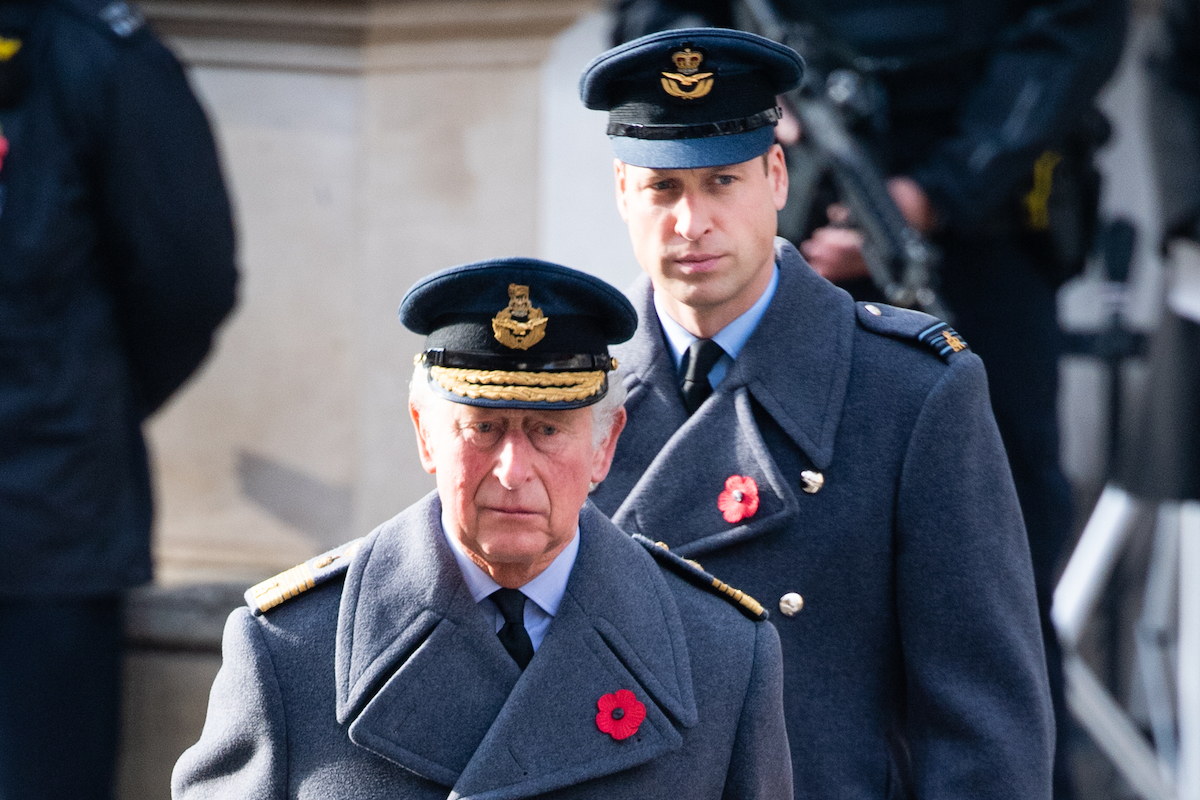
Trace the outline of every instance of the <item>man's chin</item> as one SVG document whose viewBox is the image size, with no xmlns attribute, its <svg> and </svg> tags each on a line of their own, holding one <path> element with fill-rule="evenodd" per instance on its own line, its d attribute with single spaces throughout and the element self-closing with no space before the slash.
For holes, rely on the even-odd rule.
<svg viewBox="0 0 1200 800">
<path fill-rule="evenodd" d="M 482 535 L 478 540 L 478 552 L 489 565 L 516 567 L 532 564 L 545 556 L 549 545 L 547 537 L 531 535 L 527 533 L 519 535 L 508 532 L 496 532 L 490 535 Z"/>
</svg>

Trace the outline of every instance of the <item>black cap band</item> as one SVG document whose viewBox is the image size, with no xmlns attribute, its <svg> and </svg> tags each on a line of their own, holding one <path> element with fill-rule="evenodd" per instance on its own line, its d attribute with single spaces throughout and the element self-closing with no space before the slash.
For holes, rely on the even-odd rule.
<svg viewBox="0 0 1200 800">
<path fill-rule="evenodd" d="M 782 111 L 777 106 L 743 118 L 684 125 L 653 125 L 632 124 L 610 121 L 607 128 L 607 135 L 652 140 L 669 140 L 703 138 L 736 134 L 750 131 L 774 124 L 782 117 Z"/>
<path fill-rule="evenodd" d="M 547 354 L 531 357 L 524 355 L 496 354 L 473 352 L 451 351 L 438 348 L 425 350 L 422 354 L 422 362 L 428 366 L 474 369 L 535 372 L 612 371 L 613 359 L 606 354 Z"/>
</svg>

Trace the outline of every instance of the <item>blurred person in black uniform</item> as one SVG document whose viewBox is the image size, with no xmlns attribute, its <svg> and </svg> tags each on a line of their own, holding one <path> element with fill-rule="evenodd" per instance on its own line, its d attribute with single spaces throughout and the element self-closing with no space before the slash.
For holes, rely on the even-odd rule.
<svg viewBox="0 0 1200 800">
<path fill-rule="evenodd" d="M 1122 485 L 1141 497 L 1159 500 L 1176 500 L 1200 497 L 1200 0 L 1163 0 L 1160 23 L 1151 44 L 1147 80 L 1147 116 L 1162 225 L 1160 242 L 1167 271 L 1165 305 L 1150 351 L 1150 369 L 1133 435 L 1124 443 Z"/>
<path fill-rule="evenodd" d="M 232 218 L 210 129 L 177 61 L 152 35 L 135 9 L 109 0 L 3 0 L 0 4 L 0 381 L 0 661 L 0 799 L 111 797 L 119 724 L 122 591 L 150 579 L 151 485 L 141 425 L 191 374 L 209 351 L 214 330 L 233 306 L 236 280 Z"/>
<path fill-rule="evenodd" d="M 830 52 L 851 52 L 867 59 L 885 97 L 870 146 L 889 178 L 888 189 L 909 222 L 942 249 L 940 291 L 956 327 L 987 366 L 993 408 L 1010 461 L 1029 536 L 1059 732 L 1059 752 L 1055 768 L 1055 797 L 1073 795 L 1063 747 L 1066 724 L 1059 650 L 1048 615 L 1053 589 L 1071 523 L 1070 488 L 1059 462 L 1057 391 L 1061 333 L 1057 325 L 1055 293 L 1062 282 L 1082 269 L 1094 232 L 1100 181 L 1092 163 L 1093 150 L 1107 137 L 1107 123 L 1094 107 L 1095 96 L 1118 62 L 1127 23 L 1124 0 L 1060 0 L 1056 2 L 941 0 L 776 0 L 774 7 L 784 20 L 807 23 Z M 657 30 L 697 25 L 737 27 L 742 18 L 731 0 L 618 0 L 613 44 Z M 858 231 L 823 220 L 813 224 L 798 249 L 815 269 L 862 300 L 881 299 L 869 282 Z"/>
<path fill-rule="evenodd" d="M 1200 3 L 1195 0 L 1164 0 L 1161 11 L 1161 23 L 1152 46 L 1148 67 L 1148 112 L 1153 124 L 1149 126 L 1154 155 L 1155 173 L 1163 223 L 1162 238 L 1164 245 L 1177 238 L 1200 241 Z"/>
</svg>

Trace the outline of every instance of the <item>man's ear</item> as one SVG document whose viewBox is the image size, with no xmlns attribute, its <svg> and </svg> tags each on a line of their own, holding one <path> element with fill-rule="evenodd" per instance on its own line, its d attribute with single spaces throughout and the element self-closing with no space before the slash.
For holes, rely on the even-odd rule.
<svg viewBox="0 0 1200 800">
<path fill-rule="evenodd" d="M 419 455 L 422 466 L 426 472 L 432 474 L 436 474 L 436 462 L 434 458 L 434 450 L 427 431 L 423 429 L 421 422 L 423 411 L 416 403 L 410 401 L 409 406 L 410 416 L 414 425 L 417 441 Z"/>
<path fill-rule="evenodd" d="M 615 194 L 616 198 L 617 209 L 623 221 L 628 222 L 628 214 L 626 205 L 625 192 L 626 175 L 625 164 L 618 159 L 614 159 Z"/>
<path fill-rule="evenodd" d="M 786 204 L 788 196 L 789 180 L 785 156 L 782 147 L 776 142 L 767 153 L 767 176 L 771 189 L 776 210 L 782 210 Z"/>
<path fill-rule="evenodd" d="M 591 479 L 592 484 L 598 484 L 604 480 L 608 473 L 614 457 L 616 444 L 627 420 L 626 410 L 622 407 L 614 415 L 612 426 L 606 438 L 595 451 Z"/>
</svg>

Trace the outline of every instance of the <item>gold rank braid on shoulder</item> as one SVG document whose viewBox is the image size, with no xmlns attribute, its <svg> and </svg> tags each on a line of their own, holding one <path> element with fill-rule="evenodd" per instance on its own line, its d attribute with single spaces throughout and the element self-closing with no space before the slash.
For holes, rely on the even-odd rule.
<svg viewBox="0 0 1200 800">
<path fill-rule="evenodd" d="M 442 388 L 457 395 L 474 399 L 534 402 L 561 402 L 582 400 L 598 393 L 604 384 L 605 373 L 600 371 L 547 373 L 494 370 L 481 370 L 430 366 L 430 375 Z"/>
<path fill-rule="evenodd" d="M 725 595 L 757 616 L 762 615 L 764 611 L 764 607 L 756 599 L 740 590 L 734 588 L 714 577 L 712 584 L 717 591 Z"/>
<path fill-rule="evenodd" d="M 254 597 L 260 612 L 265 612 L 314 587 L 315 581 L 307 563 L 302 563 L 252 587 L 250 594 Z"/>
</svg>

